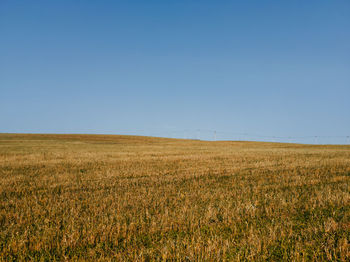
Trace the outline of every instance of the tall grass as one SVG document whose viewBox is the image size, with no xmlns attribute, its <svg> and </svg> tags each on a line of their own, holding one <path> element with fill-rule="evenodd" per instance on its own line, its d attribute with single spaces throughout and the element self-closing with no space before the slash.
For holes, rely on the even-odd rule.
<svg viewBox="0 0 350 262">
<path fill-rule="evenodd" d="M 158 260 L 201 261 L 238 261 L 242 260 L 271 261 L 320 261 L 327 260 L 350 261 L 350 146 L 317 146 L 290 144 L 239 142 L 211 142 L 126 136 L 76 135 L 30 135 L 0 134 L 0 260 L 86 260 L 149 261 Z"/>
</svg>

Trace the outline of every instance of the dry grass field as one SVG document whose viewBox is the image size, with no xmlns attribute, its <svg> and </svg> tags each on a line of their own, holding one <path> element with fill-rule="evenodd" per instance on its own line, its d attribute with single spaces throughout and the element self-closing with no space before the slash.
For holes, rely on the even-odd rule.
<svg viewBox="0 0 350 262">
<path fill-rule="evenodd" d="M 20 260 L 50 261 L 54 260 L 175 261 L 327 261 L 350 261 L 350 146 L 318 146 L 291 144 L 247 142 L 212 142 L 128 136 L 96 135 L 38 135 L 0 134 L 0 259 L 5 261 Z"/>
</svg>

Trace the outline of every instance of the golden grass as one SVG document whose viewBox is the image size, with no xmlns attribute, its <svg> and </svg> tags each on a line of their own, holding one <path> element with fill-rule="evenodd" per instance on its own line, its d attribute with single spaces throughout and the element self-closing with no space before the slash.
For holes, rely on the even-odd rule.
<svg viewBox="0 0 350 262">
<path fill-rule="evenodd" d="M 0 260 L 102 260 L 135 261 L 170 260 L 187 261 L 238 261 L 242 260 L 273 261 L 289 260 L 294 261 L 331 260 L 350 261 L 350 146 L 318 146 L 287 144 L 243 142 L 209 142 L 129 136 L 95 135 L 36 135 L 0 134 Z"/>
</svg>

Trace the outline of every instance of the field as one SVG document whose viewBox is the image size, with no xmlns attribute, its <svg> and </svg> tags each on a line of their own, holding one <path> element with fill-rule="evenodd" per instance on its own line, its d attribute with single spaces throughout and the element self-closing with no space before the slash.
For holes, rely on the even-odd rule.
<svg viewBox="0 0 350 262">
<path fill-rule="evenodd" d="M 279 261 L 283 260 L 298 261 L 350 260 L 350 146 L 326 146 L 248 142 L 214 142 L 129 136 L 95 135 L 38 135 L 0 134 L 0 259 L 5 261 L 16 260 L 61 260 L 172 261 Z"/>
</svg>

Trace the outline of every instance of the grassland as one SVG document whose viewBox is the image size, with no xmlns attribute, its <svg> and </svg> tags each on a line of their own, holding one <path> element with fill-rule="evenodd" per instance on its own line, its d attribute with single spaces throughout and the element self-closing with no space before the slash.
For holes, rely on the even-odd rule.
<svg viewBox="0 0 350 262">
<path fill-rule="evenodd" d="M 140 261 L 166 260 L 189 261 L 238 261 L 242 260 L 269 261 L 323 261 L 327 260 L 350 261 L 350 146 L 321 146 L 269 143 L 237 142 L 212 142 L 125 136 L 79 135 L 38 135 L 0 134 L 0 260 L 93 260 Z"/>
</svg>

